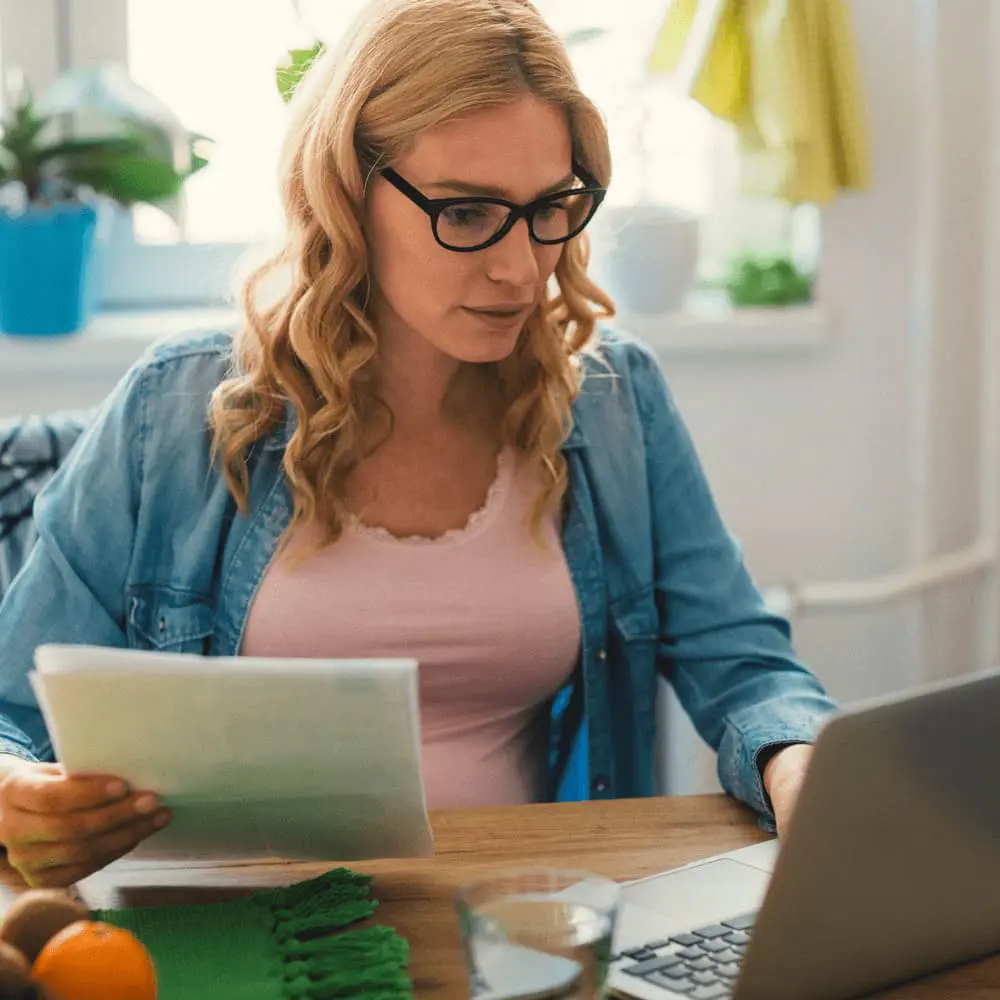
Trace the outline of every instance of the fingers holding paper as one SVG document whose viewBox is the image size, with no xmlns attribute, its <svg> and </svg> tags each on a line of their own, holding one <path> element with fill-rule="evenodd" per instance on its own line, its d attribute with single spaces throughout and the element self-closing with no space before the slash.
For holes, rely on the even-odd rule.
<svg viewBox="0 0 1000 1000">
<path fill-rule="evenodd" d="M 0 842 L 6 847 L 9 862 L 31 886 L 68 886 L 124 855 L 169 822 L 170 814 L 150 792 L 132 792 L 122 780 L 107 776 L 68 776 L 59 764 L 18 764 L 0 782 Z"/>
</svg>

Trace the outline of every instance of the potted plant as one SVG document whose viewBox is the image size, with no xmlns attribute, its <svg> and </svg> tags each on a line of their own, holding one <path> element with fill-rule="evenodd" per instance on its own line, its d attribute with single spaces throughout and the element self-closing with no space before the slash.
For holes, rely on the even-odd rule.
<svg viewBox="0 0 1000 1000">
<path fill-rule="evenodd" d="M 788 254 L 769 256 L 754 254 L 742 254 L 733 259 L 723 283 L 732 305 L 738 308 L 791 306 L 808 304 L 812 299 L 812 276 L 802 271 Z"/>
<path fill-rule="evenodd" d="M 85 326 L 95 300 L 95 232 L 102 207 L 114 203 L 125 208 L 140 202 L 170 206 L 186 180 L 208 162 L 195 148 L 204 137 L 188 132 L 158 100 L 134 83 L 120 67 L 111 66 L 72 71 L 58 78 L 36 102 L 24 87 L 8 102 L 11 110 L 0 128 L 0 331 L 16 335 L 69 334 Z"/>
</svg>

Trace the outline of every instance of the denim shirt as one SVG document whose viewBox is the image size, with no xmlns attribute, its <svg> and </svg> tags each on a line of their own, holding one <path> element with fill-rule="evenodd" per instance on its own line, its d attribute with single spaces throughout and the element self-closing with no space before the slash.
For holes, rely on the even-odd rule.
<svg viewBox="0 0 1000 1000">
<path fill-rule="evenodd" d="M 581 615 L 581 650 L 573 679 L 550 703 L 550 798 L 562 800 L 654 795 L 657 676 L 667 677 L 702 738 L 718 752 L 718 775 L 725 790 L 754 808 L 772 829 L 758 758 L 768 747 L 813 740 L 824 718 L 835 708 L 816 678 L 793 656 L 787 623 L 768 611 L 717 511 L 694 449 L 654 356 L 643 345 L 605 331 L 594 357 L 585 356 L 585 375 L 564 449 L 570 471 L 562 540 Z M 232 369 L 232 340 L 223 331 L 154 347 L 120 382 L 34 505 L 38 540 L 0 606 L 0 751 L 31 759 L 54 759 L 54 749 L 28 680 L 35 647 L 46 642 L 78 643 L 228 656 L 238 654 L 252 600 L 290 518 L 292 500 L 281 462 L 295 421 L 292 417 L 253 447 L 249 456 L 250 511 L 239 513 L 212 459 L 206 413 L 211 393 Z"/>
</svg>

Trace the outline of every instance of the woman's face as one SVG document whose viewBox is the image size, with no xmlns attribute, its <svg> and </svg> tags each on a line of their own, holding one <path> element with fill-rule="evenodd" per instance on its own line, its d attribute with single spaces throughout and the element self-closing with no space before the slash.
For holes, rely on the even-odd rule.
<svg viewBox="0 0 1000 1000">
<path fill-rule="evenodd" d="M 523 218 L 500 242 L 480 251 L 462 254 L 447 250 L 436 242 L 428 215 L 377 173 L 369 193 L 366 230 L 373 281 L 373 320 L 386 342 L 414 337 L 456 361 L 482 363 L 502 360 L 513 352 L 528 316 L 541 300 L 564 247 L 534 244 Z M 392 164 L 397 173 L 429 199 L 484 195 L 524 204 L 550 192 L 572 186 L 572 142 L 562 110 L 529 96 L 512 103 L 491 108 L 425 132 L 410 153 Z"/>
</svg>

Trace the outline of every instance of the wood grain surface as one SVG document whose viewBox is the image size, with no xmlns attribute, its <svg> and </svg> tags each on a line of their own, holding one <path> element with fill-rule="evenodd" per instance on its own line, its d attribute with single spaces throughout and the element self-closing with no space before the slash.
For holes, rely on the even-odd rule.
<svg viewBox="0 0 1000 1000">
<path fill-rule="evenodd" d="M 581 868 L 619 880 L 634 879 L 766 839 L 748 810 L 719 795 L 449 811 L 431 815 L 437 849 L 434 858 L 350 864 L 353 869 L 374 875 L 374 892 L 381 902 L 376 921 L 395 927 L 411 944 L 411 968 L 418 1000 L 460 1000 L 469 996 L 452 899 L 457 886 L 497 869 L 539 865 Z M 251 863 L 151 865 L 128 861 L 85 881 L 79 889 L 90 906 L 165 905 L 231 899 L 254 889 L 293 882 L 326 871 L 332 863 L 255 862 Z M 1000 956 L 958 967 L 878 995 L 885 1000 L 1000 1000 Z M 2 879 L 9 895 L 23 888 L 9 869 Z"/>
</svg>

